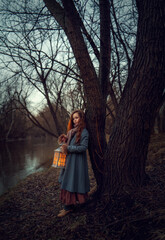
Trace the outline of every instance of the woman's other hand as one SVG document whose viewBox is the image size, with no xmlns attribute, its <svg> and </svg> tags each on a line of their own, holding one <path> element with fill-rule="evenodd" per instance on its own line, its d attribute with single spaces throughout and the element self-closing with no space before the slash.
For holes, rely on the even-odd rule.
<svg viewBox="0 0 165 240">
<path fill-rule="evenodd" d="M 62 153 L 67 154 L 67 144 L 63 144 L 61 147 L 61 149 Z"/>
</svg>

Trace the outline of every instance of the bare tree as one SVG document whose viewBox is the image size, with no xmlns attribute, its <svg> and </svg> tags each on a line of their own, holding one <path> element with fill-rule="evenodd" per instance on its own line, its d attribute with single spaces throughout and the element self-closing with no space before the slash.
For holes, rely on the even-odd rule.
<svg viewBox="0 0 165 240">
<path fill-rule="evenodd" d="M 1 95 L 0 114 L 0 130 L 1 128 L 0 135 L 0 140 L 4 140 L 7 141 L 11 138 L 14 139 L 19 138 L 23 138 L 27 136 L 28 123 L 28 119 L 25 113 L 25 110 L 22 109 L 22 114 L 19 110 L 17 110 L 21 108 L 20 104 L 15 102 L 13 96 L 12 92 L 8 87 L 5 92 L 5 96 L 3 95 L 4 96 Z"/>
<path fill-rule="evenodd" d="M 6 80 L 10 86 L 14 82 L 16 82 L 14 96 L 16 101 L 19 101 L 21 105 L 26 111 L 27 115 L 33 123 L 48 133 L 56 137 L 64 131 L 66 123 L 64 125 L 59 113 L 63 109 L 69 109 L 71 106 L 65 102 L 66 91 L 72 91 L 77 82 L 80 81 L 79 74 L 74 71 L 75 62 L 67 59 L 72 59 L 72 52 L 70 55 L 69 51 L 64 51 L 62 45 L 64 41 L 67 49 L 67 44 L 65 37 L 61 36 L 60 29 L 53 25 L 49 15 L 45 15 L 43 7 L 39 8 L 38 12 L 32 12 L 31 6 L 22 2 L 18 5 L 16 5 L 14 0 L 12 7 L 8 6 L 7 11 L 3 17 L 4 22 L 6 23 L 1 30 L 1 51 L 0 51 L 2 58 L 1 70 L 5 72 L 8 76 Z M 49 108 L 54 122 L 54 131 L 43 127 L 36 119 L 33 112 L 28 107 L 26 102 L 34 88 L 44 97 Z M 33 21 L 30 21 L 30 17 L 34 16 Z M 53 26 L 53 31 L 50 30 Z"/>
<path fill-rule="evenodd" d="M 137 186 L 143 183 L 145 176 L 145 163 L 150 135 L 156 111 L 162 99 L 164 87 L 164 78 L 163 74 L 165 65 L 164 62 L 164 46 L 165 42 L 164 35 L 164 16 L 162 10 L 165 6 L 163 1 L 146 0 L 142 2 L 137 0 L 136 2 L 138 14 L 138 21 L 136 47 L 134 54 L 134 58 L 133 65 L 129 64 L 128 78 L 123 91 L 117 108 L 116 117 L 107 148 L 106 144 L 104 131 L 105 127 L 106 103 L 108 80 L 109 76 L 111 47 L 110 42 L 110 10 L 109 1 L 99 1 L 100 15 L 100 57 L 99 59 L 100 73 L 98 77 L 90 56 L 87 50 L 87 46 L 84 38 L 82 34 L 82 25 L 80 20 L 80 16 L 73 1 L 71 0 L 62 0 L 60 3 L 56 1 L 44 0 L 47 7 L 56 20 L 63 29 L 70 43 L 79 68 L 84 87 L 85 95 L 87 99 L 87 112 L 88 126 L 90 134 L 90 155 L 100 191 L 102 183 L 104 182 L 104 191 L 113 194 L 119 194 L 127 189 L 128 186 Z M 104 76 L 101 74 L 105 68 Z M 111 83 L 109 88 L 113 89 Z"/>
</svg>

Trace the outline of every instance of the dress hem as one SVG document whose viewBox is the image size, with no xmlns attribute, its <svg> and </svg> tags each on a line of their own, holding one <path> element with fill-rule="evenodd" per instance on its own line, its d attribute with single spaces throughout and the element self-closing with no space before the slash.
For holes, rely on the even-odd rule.
<svg viewBox="0 0 165 240">
<path fill-rule="evenodd" d="M 88 198 L 88 193 L 83 194 L 74 192 L 75 193 L 71 192 L 67 191 L 68 190 L 61 189 L 60 196 L 60 200 L 61 200 L 63 204 L 68 205 L 76 205 L 74 204 L 78 203 L 82 204 L 85 203 Z"/>
</svg>

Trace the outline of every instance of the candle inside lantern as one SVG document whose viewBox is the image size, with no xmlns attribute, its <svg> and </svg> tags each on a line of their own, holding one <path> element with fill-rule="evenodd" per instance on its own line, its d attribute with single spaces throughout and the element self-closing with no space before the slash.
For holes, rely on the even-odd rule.
<svg viewBox="0 0 165 240">
<path fill-rule="evenodd" d="M 67 154 L 62 153 L 60 147 L 54 150 L 54 155 L 53 162 L 52 166 L 57 168 L 61 168 L 65 167 L 66 155 Z"/>
</svg>

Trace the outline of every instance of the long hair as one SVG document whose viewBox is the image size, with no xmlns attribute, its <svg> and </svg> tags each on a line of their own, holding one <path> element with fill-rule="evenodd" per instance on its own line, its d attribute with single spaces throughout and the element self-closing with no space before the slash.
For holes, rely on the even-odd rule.
<svg viewBox="0 0 165 240">
<path fill-rule="evenodd" d="M 76 134 L 76 143 L 79 143 L 80 142 L 81 134 L 83 130 L 86 126 L 85 121 L 85 115 L 83 111 L 81 110 L 77 110 L 73 111 L 70 117 L 70 119 L 68 123 L 67 130 L 67 132 L 71 130 L 73 127 L 74 129 L 73 116 L 75 113 L 79 113 L 78 114 L 80 118 L 80 121 L 78 125 L 78 128 Z"/>
</svg>

